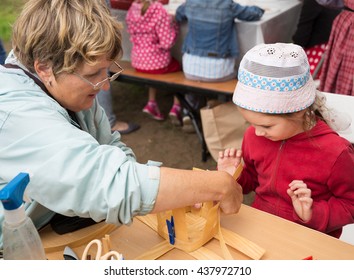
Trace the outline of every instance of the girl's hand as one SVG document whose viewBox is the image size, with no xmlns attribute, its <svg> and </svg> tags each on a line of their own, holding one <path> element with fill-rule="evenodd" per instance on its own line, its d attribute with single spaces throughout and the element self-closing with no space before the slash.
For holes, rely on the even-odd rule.
<svg viewBox="0 0 354 280">
<path fill-rule="evenodd" d="M 219 157 L 217 163 L 217 169 L 220 171 L 224 171 L 228 173 L 232 176 L 233 176 L 237 168 L 237 166 L 241 163 L 242 151 L 234 148 L 230 148 L 232 149 L 227 149 L 224 151 L 219 152 Z"/>
<path fill-rule="evenodd" d="M 308 222 L 311 219 L 312 215 L 312 208 L 313 200 L 311 197 L 311 190 L 307 188 L 307 186 L 303 181 L 299 180 L 294 180 L 289 184 L 289 188 L 287 192 L 290 197 L 291 198 L 294 209 L 297 214 L 304 222 Z"/>
</svg>

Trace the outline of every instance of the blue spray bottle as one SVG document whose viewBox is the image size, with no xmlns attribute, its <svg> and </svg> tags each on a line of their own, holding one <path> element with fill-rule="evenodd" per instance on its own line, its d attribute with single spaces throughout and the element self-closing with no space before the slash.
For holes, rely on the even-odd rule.
<svg viewBox="0 0 354 280">
<path fill-rule="evenodd" d="M 29 174 L 25 173 L 20 173 L 2 189 L 0 191 L 0 199 L 4 207 L 3 239 L 4 259 L 7 260 L 45 260 L 46 258 L 43 246 L 39 234 L 32 221 L 25 213 L 23 202 L 24 191 L 29 181 Z"/>
</svg>

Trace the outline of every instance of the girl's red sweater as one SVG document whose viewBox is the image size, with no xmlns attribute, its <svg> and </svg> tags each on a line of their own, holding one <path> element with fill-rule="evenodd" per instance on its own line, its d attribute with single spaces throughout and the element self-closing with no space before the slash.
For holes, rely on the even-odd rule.
<svg viewBox="0 0 354 280">
<path fill-rule="evenodd" d="M 354 223 L 354 149 L 351 143 L 341 137 L 322 121 L 318 121 L 317 125 L 310 131 L 302 133 L 283 141 L 273 141 L 255 135 L 255 129 L 251 126 L 245 133 L 242 147 L 244 163 L 244 169 L 239 180 L 245 194 L 255 190 L 256 195 L 252 206 L 259 209 L 339 238 L 341 234 L 343 225 Z M 313 201 L 313 215 L 311 220 L 305 223 L 298 217 L 293 208 L 291 200 L 287 193 L 288 185 L 294 180 L 303 180 L 311 190 Z"/>
</svg>

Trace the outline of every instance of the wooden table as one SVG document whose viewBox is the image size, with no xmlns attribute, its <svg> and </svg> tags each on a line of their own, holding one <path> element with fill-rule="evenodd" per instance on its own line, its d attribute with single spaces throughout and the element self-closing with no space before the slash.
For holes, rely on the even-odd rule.
<svg viewBox="0 0 354 280">
<path fill-rule="evenodd" d="M 265 249 L 265 253 L 262 258 L 265 260 L 300 260 L 312 255 L 313 259 L 322 260 L 354 260 L 354 246 L 322 233 L 258 210 L 243 204 L 240 211 L 237 215 L 222 216 L 221 221 L 221 227 L 231 230 L 255 243 Z M 135 219 L 131 226 L 122 226 L 117 228 L 111 227 L 109 233 L 112 246 L 111 248 L 118 251 L 124 255 L 125 259 L 134 259 L 152 248 L 163 240 L 157 233 L 139 220 Z M 40 232 L 43 243 L 46 248 L 73 241 L 75 236 L 80 234 L 80 231 L 72 234 L 68 234 L 60 236 L 54 233 L 48 227 Z M 179 259 L 185 260 L 194 259 L 192 256 L 178 249 L 173 249 L 161 257 L 160 259 L 170 260 Z M 222 257 L 219 240 L 213 239 L 204 246 Z M 92 237 L 82 245 L 71 247 L 80 258 L 86 244 L 94 238 L 100 238 L 104 236 L 104 232 L 94 237 Z M 63 259 L 63 247 L 57 250 L 47 253 L 48 259 Z M 234 259 L 247 260 L 251 258 L 230 247 L 229 249 Z M 90 234 L 106 225 L 102 224 L 98 224 L 92 227 L 81 230 L 83 235 Z"/>
<path fill-rule="evenodd" d="M 129 61 L 120 60 L 119 62 L 120 66 L 125 70 L 118 76 L 117 81 L 148 86 L 154 87 L 160 89 L 164 89 L 174 93 L 185 92 L 191 92 L 191 93 L 204 95 L 207 97 L 216 97 L 220 96 L 224 97 L 231 97 L 235 89 L 237 82 L 237 78 L 222 82 L 207 82 L 195 81 L 185 78 L 184 73 L 181 71 L 171 73 L 159 74 L 152 74 L 139 72 L 134 69 Z M 113 73 L 118 72 L 118 67 L 114 65 L 109 69 Z"/>
</svg>

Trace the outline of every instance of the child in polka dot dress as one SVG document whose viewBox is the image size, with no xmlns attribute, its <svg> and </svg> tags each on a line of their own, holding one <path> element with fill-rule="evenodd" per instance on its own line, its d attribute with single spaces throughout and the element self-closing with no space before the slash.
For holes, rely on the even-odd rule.
<svg viewBox="0 0 354 280">
<path fill-rule="evenodd" d="M 154 74 L 161 74 L 179 71 L 181 70 L 181 66 L 179 62 L 171 56 L 171 49 L 176 41 L 179 29 L 178 25 L 168 13 L 160 2 L 151 0 L 135 0 L 132 4 L 128 11 L 126 16 L 127 30 L 130 35 L 130 40 L 132 44 L 131 61 L 132 65 L 137 71 Z M 164 116 L 160 111 L 156 101 L 156 88 L 149 87 L 149 99 L 143 111 L 157 120 L 164 120 Z M 177 125 L 181 125 L 181 107 L 178 99 L 174 95 L 174 103 L 169 113 L 173 123 Z"/>
</svg>

